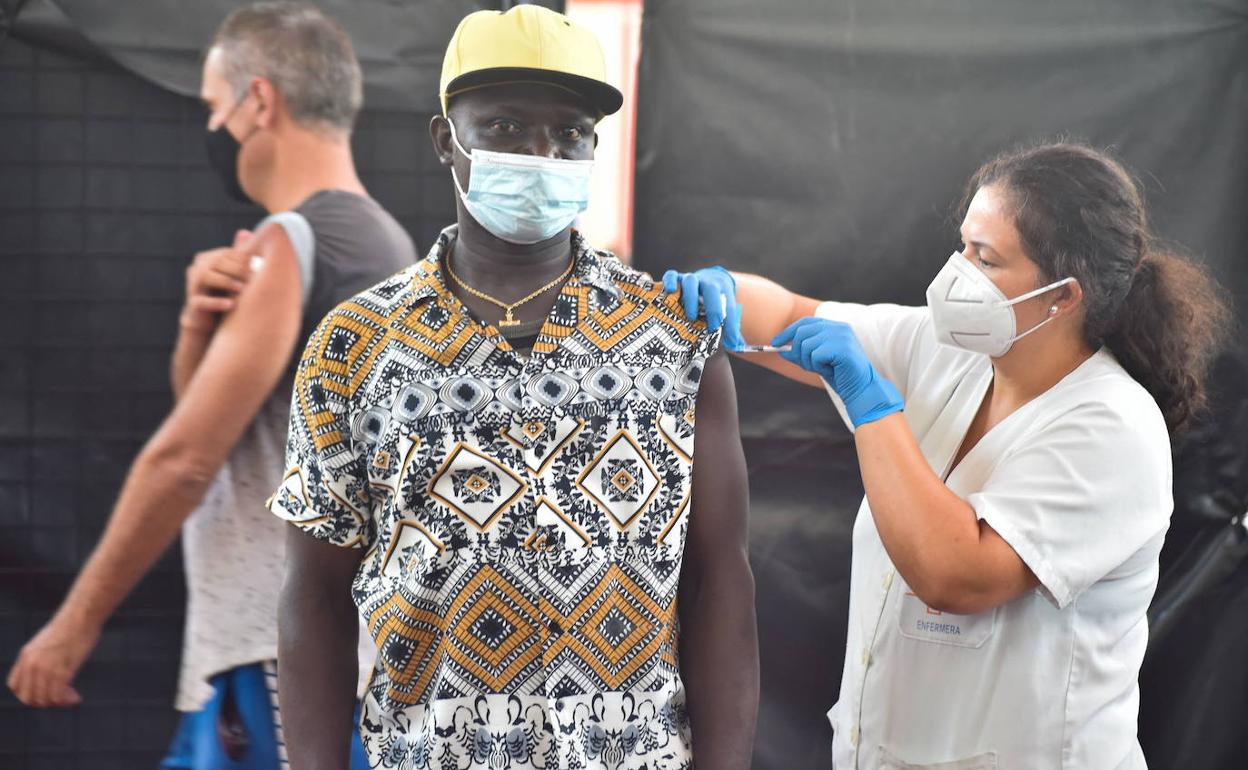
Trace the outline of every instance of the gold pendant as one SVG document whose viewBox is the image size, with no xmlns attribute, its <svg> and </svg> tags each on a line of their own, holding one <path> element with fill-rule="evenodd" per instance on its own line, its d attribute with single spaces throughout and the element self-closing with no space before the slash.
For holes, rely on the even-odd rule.
<svg viewBox="0 0 1248 770">
<path fill-rule="evenodd" d="M 518 326 L 522 323 L 513 317 L 512 310 L 507 308 L 504 318 L 498 322 L 497 326 L 501 328 L 508 327 Z"/>
</svg>

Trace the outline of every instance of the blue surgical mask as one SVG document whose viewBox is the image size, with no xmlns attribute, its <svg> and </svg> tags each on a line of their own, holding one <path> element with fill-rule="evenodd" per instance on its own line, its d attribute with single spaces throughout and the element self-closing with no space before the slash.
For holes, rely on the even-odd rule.
<svg viewBox="0 0 1248 770">
<path fill-rule="evenodd" d="M 590 176 L 594 161 L 555 159 L 523 154 L 495 152 L 478 149 L 467 152 L 458 141 L 454 125 L 448 119 L 455 148 L 471 160 L 470 186 L 465 192 L 452 168 L 454 183 L 467 211 L 485 229 L 502 240 L 517 244 L 532 244 L 551 238 L 569 226 L 588 205 Z"/>
</svg>

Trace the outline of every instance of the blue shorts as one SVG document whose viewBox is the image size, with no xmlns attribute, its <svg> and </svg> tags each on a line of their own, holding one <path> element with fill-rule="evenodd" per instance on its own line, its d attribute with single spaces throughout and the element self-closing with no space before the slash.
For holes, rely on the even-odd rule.
<svg viewBox="0 0 1248 770">
<path fill-rule="evenodd" d="M 183 714 L 168 754 L 160 766 L 160 770 L 286 770 L 288 765 L 277 705 L 277 685 L 276 666 L 274 662 L 263 662 L 240 667 L 216 675 L 209 681 L 214 689 L 214 696 L 200 711 Z M 245 748 L 236 752 L 237 758 L 231 758 L 220 734 L 219 721 L 227 692 L 231 693 L 237 710 L 236 722 L 243 727 Z M 350 765 L 351 770 L 367 770 L 368 766 L 358 733 L 359 708 L 357 703 L 353 726 Z"/>
</svg>

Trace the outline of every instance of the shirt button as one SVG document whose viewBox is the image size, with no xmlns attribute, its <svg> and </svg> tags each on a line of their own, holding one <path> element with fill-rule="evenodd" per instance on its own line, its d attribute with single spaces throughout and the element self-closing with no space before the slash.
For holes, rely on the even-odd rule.
<svg viewBox="0 0 1248 770">
<path fill-rule="evenodd" d="M 871 660 L 871 654 L 869 649 L 864 649 L 861 658 L 862 664 L 864 667 L 869 665 Z"/>
<path fill-rule="evenodd" d="M 882 586 L 884 590 L 888 590 L 891 586 L 895 572 L 891 570 L 886 572 L 882 581 Z"/>
<path fill-rule="evenodd" d="M 852 746 L 856 748 L 858 745 L 860 736 L 859 729 L 856 725 L 850 730 L 849 740 Z"/>
</svg>

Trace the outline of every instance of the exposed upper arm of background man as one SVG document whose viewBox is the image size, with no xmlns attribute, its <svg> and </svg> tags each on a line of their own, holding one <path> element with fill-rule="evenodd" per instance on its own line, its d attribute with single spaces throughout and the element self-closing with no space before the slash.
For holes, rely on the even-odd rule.
<svg viewBox="0 0 1248 770">
<path fill-rule="evenodd" d="M 256 270 L 237 300 L 237 306 L 222 321 L 199 367 L 189 383 L 184 396 L 175 409 L 169 428 L 182 427 L 168 438 L 190 443 L 214 473 L 282 377 L 297 343 L 302 313 L 300 267 L 288 236 L 283 227 L 271 224 L 263 228 L 244 248 L 259 257 Z"/>
</svg>

